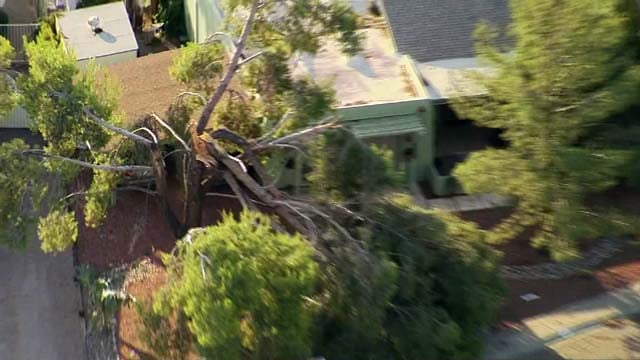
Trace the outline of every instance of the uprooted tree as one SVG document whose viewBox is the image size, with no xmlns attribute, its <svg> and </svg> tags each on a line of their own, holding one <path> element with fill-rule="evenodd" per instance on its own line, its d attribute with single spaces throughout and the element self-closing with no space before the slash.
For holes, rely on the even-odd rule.
<svg viewBox="0 0 640 360">
<path fill-rule="evenodd" d="M 0 215 L 4 241 L 23 245 L 28 225 L 37 220 L 43 250 L 62 251 L 77 241 L 79 217 L 88 226 L 98 227 L 107 215 L 113 194 L 119 191 L 141 191 L 156 199 L 178 239 L 184 237 L 172 262 L 187 273 L 175 272 L 175 285 L 184 277 L 212 271 L 190 256 L 189 234 L 205 225 L 201 219 L 202 205 L 208 195 L 208 184 L 224 183 L 247 211 L 268 213 L 272 232 L 301 234 L 287 244 L 304 240 L 320 269 L 320 283 L 309 296 L 321 309 L 314 322 L 314 335 L 296 350 L 296 356 L 311 350 L 341 358 L 473 358 L 477 351 L 479 330 L 490 321 L 498 303 L 497 278 L 492 254 L 472 229 L 457 231 L 443 227 L 435 218 L 396 200 L 377 196 L 395 177 L 378 155 L 347 132 L 328 133 L 338 126 L 330 115 L 333 93 L 308 79 L 292 77 L 288 63 L 300 52 L 316 53 L 325 37 L 337 37 L 347 54 L 359 51 L 358 19 L 346 5 L 319 0 L 267 1 L 233 0 L 226 2 L 227 26 L 231 34 L 213 33 L 209 43 L 182 48 L 170 74 L 190 89 L 179 95 L 165 116 L 151 113 L 131 123 L 118 114 L 114 85 L 93 66 L 79 73 L 74 59 L 65 52 L 51 29 L 43 25 L 37 39 L 26 46 L 31 71 L 17 79 L 17 99 L 32 117 L 34 129 L 47 141 L 43 149 L 31 148 L 19 140 L 0 145 L 1 184 Z M 293 196 L 276 187 L 268 162 L 288 152 L 303 154 L 308 150 L 319 159 L 311 179 L 316 196 Z M 216 352 L 198 328 L 212 326 L 210 317 L 185 316 L 180 306 L 208 293 L 178 287 L 172 288 L 181 296 L 176 307 L 163 310 L 172 316 L 159 321 L 187 320 L 190 334 L 184 339 L 194 339 L 199 350 Z M 72 193 L 57 196 L 50 190 L 45 215 L 39 218 L 26 210 L 28 193 L 32 205 L 40 205 L 51 185 L 67 185 L 76 179 Z M 190 237 L 204 255 L 217 256 L 219 249 L 202 237 Z M 270 338 L 241 343 L 239 352 L 255 354 L 255 345 Z M 79 216 L 68 206 L 78 199 L 84 199 L 84 216 Z M 177 190 L 181 207 L 176 209 L 167 198 Z M 215 288 L 215 283 L 202 284 L 207 291 Z M 319 136 L 321 140 L 311 146 L 304 146 Z M 334 202 L 318 199 L 329 194 Z M 266 351 L 263 358 L 277 355 Z"/>
<path fill-rule="evenodd" d="M 233 1 L 228 3 L 227 13 L 236 15 L 228 26 L 232 35 L 213 34 L 210 44 L 191 45 L 184 49 L 173 70 L 175 78 L 189 85 L 193 91 L 180 95 L 183 101 L 173 107 L 173 112 L 183 115 L 165 119 L 154 113 L 139 120 L 137 128 L 128 128 L 118 114 L 115 87 L 92 66 L 80 73 L 72 56 L 67 55 L 50 28 L 43 26 L 36 40 L 26 46 L 30 66 L 29 73 L 18 78 L 19 98 L 34 123 L 34 128 L 47 142 L 43 150 L 29 149 L 18 141 L 11 144 L 14 155 L 19 149 L 25 155 L 44 160 L 42 171 L 60 172 L 62 180 L 74 178 L 81 168 L 93 169 L 92 185 L 51 204 L 55 209 L 39 222 L 43 243 L 57 243 L 49 249 L 61 250 L 75 242 L 74 218 L 66 208 L 67 203 L 82 195 L 86 199 L 85 218 L 86 225 L 97 226 L 105 216 L 113 192 L 123 188 L 145 191 L 155 196 L 178 237 L 184 235 L 188 229 L 201 226 L 203 183 L 225 181 L 245 207 L 254 208 L 256 202 L 266 204 L 284 225 L 304 234 L 310 234 L 311 225 L 286 200 L 287 196 L 276 188 L 262 162 L 269 152 L 292 147 L 334 124 L 311 124 L 328 110 L 332 102 L 331 92 L 305 79 L 293 79 L 286 66 L 289 59 L 298 51 L 316 52 L 323 37 L 338 36 L 347 52 L 358 51 L 357 19 L 348 6 L 331 4 L 320 1 L 284 3 L 277 1 Z M 167 161 L 181 163 L 183 208 L 175 211 L 169 207 L 167 200 Z M 33 184 L 46 177 L 25 173 L 16 178 L 33 188 L 44 189 L 46 184 Z M 8 215 L 21 201 L 20 192 L 6 191 L 11 200 L 4 203 Z M 235 38 L 229 52 L 220 42 L 230 37 Z M 44 229 L 58 226 L 69 230 L 63 233 Z M 151 189 L 138 186 L 145 180 L 154 182 Z M 130 158 L 142 159 L 144 163 L 130 164 Z M 176 145 L 167 152 L 168 144 Z M 242 72 L 248 76 L 237 77 Z"/>
</svg>

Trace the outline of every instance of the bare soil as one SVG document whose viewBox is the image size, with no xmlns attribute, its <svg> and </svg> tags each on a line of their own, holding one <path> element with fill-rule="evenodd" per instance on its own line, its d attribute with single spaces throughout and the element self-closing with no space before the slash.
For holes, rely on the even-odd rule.
<svg viewBox="0 0 640 360">
<path fill-rule="evenodd" d="M 138 335 L 142 323 L 134 306 L 121 308 L 118 315 L 118 327 L 117 331 L 118 347 L 118 353 L 122 360 L 149 360 L 156 359 L 151 349 L 148 349 Z M 144 279 L 132 282 L 127 286 L 126 291 L 134 297 L 138 303 L 144 304 L 148 304 L 152 301 L 154 292 L 158 289 L 163 286 L 166 280 L 166 272 L 162 266 L 154 265 L 154 271 L 146 275 Z"/>
</svg>

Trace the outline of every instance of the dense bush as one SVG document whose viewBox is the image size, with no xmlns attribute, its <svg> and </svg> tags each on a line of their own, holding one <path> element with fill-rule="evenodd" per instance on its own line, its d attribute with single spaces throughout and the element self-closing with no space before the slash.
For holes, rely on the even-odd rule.
<svg viewBox="0 0 640 360">
<path fill-rule="evenodd" d="M 153 309 L 157 315 L 144 314 L 148 324 L 160 324 L 166 318 L 184 315 L 188 328 L 194 339 L 196 349 L 202 356 L 213 359 L 240 359 L 249 356 L 254 359 L 302 359 L 310 355 L 310 333 L 312 308 L 306 299 L 313 295 L 317 279 L 318 267 L 312 258 L 313 251 L 300 237 L 274 232 L 269 217 L 256 213 L 244 212 L 238 220 L 227 214 L 220 225 L 207 228 L 186 238 L 179 243 L 175 257 L 169 259 L 167 264 L 170 272 L 169 285 L 161 295 L 157 297 Z"/>
</svg>

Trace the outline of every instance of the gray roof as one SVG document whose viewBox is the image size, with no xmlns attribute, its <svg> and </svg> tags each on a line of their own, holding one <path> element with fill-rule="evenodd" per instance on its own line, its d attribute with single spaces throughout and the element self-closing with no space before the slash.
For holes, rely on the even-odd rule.
<svg viewBox="0 0 640 360">
<path fill-rule="evenodd" d="M 58 24 L 68 50 L 73 50 L 78 60 L 94 58 L 132 51 L 139 48 L 134 34 L 123 1 L 101 5 L 84 8 L 67 12 L 58 17 Z M 95 35 L 88 24 L 88 18 L 98 15 L 103 32 Z"/>
<path fill-rule="evenodd" d="M 428 62 L 437 60 L 474 57 L 473 33 L 478 23 L 483 20 L 494 26 L 504 30 L 509 23 L 510 15 L 508 0 L 384 0 L 384 9 L 394 37 L 399 52 L 410 56 L 418 62 Z M 500 43 L 505 43 L 505 38 L 501 37 Z"/>
</svg>

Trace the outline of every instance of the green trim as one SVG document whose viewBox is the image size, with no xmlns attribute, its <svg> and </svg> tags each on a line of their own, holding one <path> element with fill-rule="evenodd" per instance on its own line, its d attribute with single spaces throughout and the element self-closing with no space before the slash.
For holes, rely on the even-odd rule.
<svg viewBox="0 0 640 360">
<path fill-rule="evenodd" d="M 426 132 L 426 128 L 423 123 L 422 119 L 414 114 L 410 115 L 404 115 L 388 117 L 382 117 L 343 122 L 343 125 L 351 130 L 357 138 L 362 138 L 396 136 L 406 134 Z"/>
</svg>

